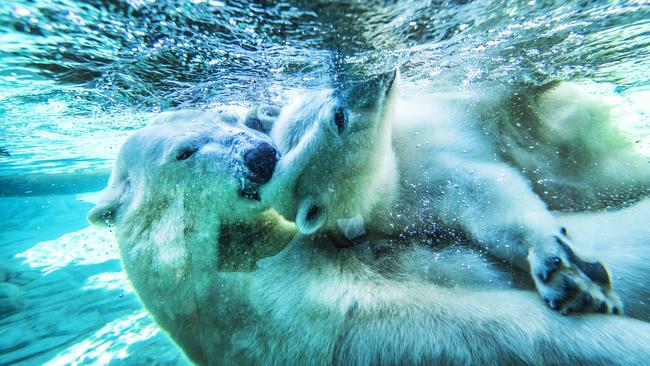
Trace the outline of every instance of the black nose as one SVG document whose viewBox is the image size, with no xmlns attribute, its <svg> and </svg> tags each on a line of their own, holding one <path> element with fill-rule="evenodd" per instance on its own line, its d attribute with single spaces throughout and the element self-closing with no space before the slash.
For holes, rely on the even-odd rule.
<svg viewBox="0 0 650 366">
<path fill-rule="evenodd" d="M 252 179 L 258 183 L 264 183 L 268 182 L 272 175 L 276 164 L 278 160 L 278 152 L 274 147 L 267 143 L 262 143 L 244 153 L 244 163 L 253 174 Z"/>
</svg>

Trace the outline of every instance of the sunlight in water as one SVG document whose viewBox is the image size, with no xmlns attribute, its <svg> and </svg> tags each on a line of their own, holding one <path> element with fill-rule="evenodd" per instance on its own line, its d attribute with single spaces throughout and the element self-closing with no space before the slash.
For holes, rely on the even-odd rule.
<svg viewBox="0 0 650 366">
<path fill-rule="evenodd" d="M 87 280 L 84 289 L 96 289 L 117 290 L 121 290 L 130 293 L 134 291 L 127 277 L 125 272 L 106 272 L 91 276 Z"/>
<path fill-rule="evenodd" d="M 150 338 L 156 335 L 160 330 L 149 320 L 146 310 L 114 321 L 107 324 L 93 335 L 59 353 L 56 357 L 44 365 L 80 365 L 85 364 L 102 365 L 106 365 L 115 359 L 125 359 L 129 354 L 128 349 L 130 345 Z"/>
<path fill-rule="evenodd" d="M 66 234 L 55 240 L 41 242 L 29 249 L 15 256 L 24 260 L 24 262 L 32 267 L 38 267 L 45 274 L 52 272 L 65 267 L 71 264 L 80 265 L 98 264 L 113 260 L 119 260 L 119 254 L 117 245 L 110 230 L 102 229 L 95 227 L 89 227 L 84 229 Z"/>
</svg>

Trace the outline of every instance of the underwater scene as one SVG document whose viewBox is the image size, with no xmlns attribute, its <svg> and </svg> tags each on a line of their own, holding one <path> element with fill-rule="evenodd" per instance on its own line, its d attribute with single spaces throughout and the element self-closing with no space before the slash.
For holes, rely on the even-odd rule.
<svg viewBox="0 0 650 366">
<path fill-rule="evenodd" d="M 648 1 L 430 0 L 310 1 L 127 0 L 20 0 L 0 2 L 0 365 L 508 365 L 641 365 L 650 359 L 650 7 Z"/>
</svg>

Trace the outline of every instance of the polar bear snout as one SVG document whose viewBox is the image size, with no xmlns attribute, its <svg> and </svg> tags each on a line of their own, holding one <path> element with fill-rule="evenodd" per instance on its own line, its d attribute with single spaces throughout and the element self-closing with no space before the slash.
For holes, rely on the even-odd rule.
<svg viewBox="0 0 650 366">
<path fill-rule="evenodd" d="M 253 175 L 249 178 L 259 184 L 263 184 L 268 182 L 273 174 L 276 164 L 279 159 L 279 151 L 268 143 L 264 142 L 257 145 L 251 149 L 245 152 L 243 157 L 244 163 Z"/>
</svg>

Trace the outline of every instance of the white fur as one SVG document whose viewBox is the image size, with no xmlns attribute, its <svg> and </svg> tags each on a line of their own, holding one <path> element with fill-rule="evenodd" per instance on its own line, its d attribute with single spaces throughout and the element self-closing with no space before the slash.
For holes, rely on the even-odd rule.
<svg viewBox="0 0 650 366">
<path fill-rule="evenodd" d="M 610 285 L 605 268 L 597 264 L 586 264 L 567 247 L 570 241 L 543 199 L 548 195 L 555 201 L 603 203 L 622 199 L 619 185 L 599 169 L 584 168 L 582 164 L 611 166 L 616 161 L 622 168 L 633 155 L 630 147 L 610 126 L 606 107 L 598 103 L 572 84 L 553 84 L 545 89 L 523 88 L 517 92 L 496 90 L 469 98 L 452 94 L 410 96 L 391 103 L 380 83 L 372 81 L 363 86 L 345 86 L 340 90 L 303 95 L 282 112 L 271 134 L 284 155 L 274 183 L 262 193 L 283 216 L 294 220 L 302 234 L 336 230 L 336 221 L 360 215 L 369 227 L 367 232 L 386 237 L 422 236 L 434 238 L 445 232 L 457 232 L 469 237 L 475 245 L 531 274 L 541 295 L 551 306 L 565 313 L 591 311 L 619 313 L 621 309 L 620 301 Z M 633 201 L 643 196 L 650 180 L 646 166 L 638 166 L 640 173 L 627 173 L 621 185 L 632 181 L 638 189 L 629 189 L 625 197 Z M 341 104 L 348 110 L 347 128 L 335 134 L 333 112 Z M 540 170 L 552 185 L 539 184 L 545 191 L 542 197 L 535 194 L 528 179 L 540 175 Z M 582 177 L 586 182 L 604 180 L 591 190 L 564 189 L 582 184 Z M 589 266 L 601 268 L 599 278 Z M 599 133 L 582 136 L 592 127 Z M 571 169 L 580 171 L 574 174 L 562 174 Z M 371 109 L 370 99 L 378 99 Z M 535 168 L 535 160 L 545 168 Z M 546 134 L 538 140 L 532 140 L 540 134 Z"/>
<path fill-rule="evenodd" d="M 565 317 L 547 309 L 533 292 L 529 278 L 469 246 L 434 249 L 426 242 L 414 238 L 395 241 L 376 238 L 345 249 L 336 248 L 325 236 L 298 236 L 289 242 L 294 229 L 267 211 L 266 203 L 244 199 L 236 193 L 240 183 L 241 149 L 233 148 L 228 139 L 241 133 L 258 142 L 267 140 L 263 135 L 213 117 L 204 119 L 200 113 L 180 114 L 172 120 L 141 130 L 125 143 L 101 202 L 90 214 L 90 221 L 114 225 L 125 267 L 141 299 L 158 322 L 196 363 L 217 365 L 362 364 L 570 364 L 632 365 L 644 363 L 650 356 L 650 323 L 623 317 L 596 315 Z M 244 261 L 264 257 L 253 271 L 224 271 L 218 264 L 224 260 L 224 232 L 234 245 L 249 250 L 227 261 Z M 283 192 L 275 182 L 313 197 L 328 187 L 298 187 L 287 174 L 293 166 L 285 162 L 280 165 L 266 192 Z M 211 143 L 190 161 L 173 161 L 174 152 L 190 138 L 212 137 Z M 650 270 L 642 257 L 620 255 L 620 266 L 645 279 Z M 567 219 L 576 234 L 589 231 L 589 216 Z M 623 250 L 633 252 L 649 238 L 631 233 Z M 372 207 L 357 200 L 344 217 L 356 217 L 353 212 L 368 213 Z M 366 192 L 385 198 L 398 187 L 377 186 Z M 639 284 L 621 279 L 619 286 L 632 289 L 621 293 L 638 295 Z M 278 255 L 261 255 L 257 250 L 287 246 Z M 329 162 L 343 168 L 354 165 L 352 158 Z M 390 172 L 396 163 L 390 152 L 385 156 Z M 286 202 L 278 207 L 298 210 L 299 203 Z M 610 246 L 598 256 L 607 259 L 615 248 Z M 321 173 L 322 183 L 338 170 Z M 333 154 L 340 145 L 334 145 L 321 152 Z M 646 203 L 637 209 L 650 210 Z"/>
</svg>

